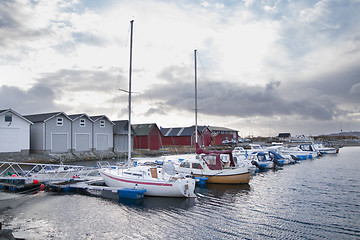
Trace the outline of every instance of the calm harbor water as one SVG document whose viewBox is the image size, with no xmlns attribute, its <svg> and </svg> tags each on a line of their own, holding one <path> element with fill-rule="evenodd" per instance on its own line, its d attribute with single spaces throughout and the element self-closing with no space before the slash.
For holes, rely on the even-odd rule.
<svg viewBox="0 0 360 240">
<path fill-rule="evenodd" d="M 349 147 L 340 149 L 339 155 L 328 155 L 318 159 L 302 161 L 297 165 L 286 166 L 282 169 L 258 174 L 252 177 L 249 185 L 210 185 L 196 188 L 197 199 L 178 199 L 147 197 L 141 202 L 118 202 L 115 195 L 102 196 L 82 194 L 61 194 L 46 192 L 35 194 L 23 195 L 0 192 L 0 221 L 3 222 L 4 228 L 13 229 L 15 236 L 28 239 L 360 239 L 360 147 Z"/>
</svg>

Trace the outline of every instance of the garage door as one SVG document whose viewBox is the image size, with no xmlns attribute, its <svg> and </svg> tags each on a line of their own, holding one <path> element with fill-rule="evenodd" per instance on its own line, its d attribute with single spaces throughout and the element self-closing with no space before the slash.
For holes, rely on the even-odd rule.
<svg viewBox="0 0 360 240">
<path fill-rule="evenodd" d="M 21 148 L 20 139 L 20 129 L 18 128 L 0 128 L 0 152 L 20 152 Z"/>
<path fill-rule="evenodd" d="M 96 150 L 108 150 L 108 135 L 106 134 L 97 134 L 97 139 L 96 137 L 97 143 Z"/>
<path fill-rule="evenodd" d="M 67 134 L 52 134 L 52 146 L 51 151 L 54 152 L 67 152 L 68 148 L 67 138 Z"/>
<path fill-rule="evenodd" d="M 90 145 L 89 147 L 90 141 L 90 135 L 88 134 L 76 134 L 75 137 L 75 151 L 89 151 L 90 149 Z"/>
</svg>

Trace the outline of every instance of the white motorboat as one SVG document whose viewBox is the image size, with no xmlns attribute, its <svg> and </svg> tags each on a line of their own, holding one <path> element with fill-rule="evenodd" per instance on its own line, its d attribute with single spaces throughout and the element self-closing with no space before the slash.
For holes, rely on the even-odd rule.
<svg viewBox="0 0 360 240">
<path fill-rule="evenodd" d="M 339 153 L 339 148 L 327 147 L 326 147 L 321 143 L 316 143 L 312 146 L 314 146 L 315 150 L 319 151 L 322 154 L 335 154 Z"/>
<path fill-rule="evenodd" d="M 174 165 L 170 163 L 165 163 L 163 167 L 155 166 L 140 166 L 125 168 L 118 166 L 101 167 L 100 171 L 99 171 L 106 184 L 111 187 L 124 188 L 134 188 L 138 190 L 144 189 L 147 191 L 143 194 L 148 196 L 171 197 L 197 197 L 194 193 L 195 187 L 195 179 L 189 176 L 184 176 L 176 173 Z"/>
<path fill-rule="evenodd" d="M 300 160 L 314 159 L 315 158 L 319 156 L 318 152 L 314 151 L 305 151 L 302 149 L 298 147 L 281 147 L 279 150 L 281 155 L 287 155 L 294 156 Z"/>
<path fill-rule="evenodd" d="M 180 165 L 176 167 L 176 171 L 178 172 L 190 174 L 196 177 L 207 177 L 206 183 L 234 184 L 245 184 L 249 183 L 250 179 L 250 172 L 248 166 L 236 166 L 231 151 L 207 151 L 199 148 L 197 144 L 197 155 L 185 159 L 181 161 Z"/>
</svg>

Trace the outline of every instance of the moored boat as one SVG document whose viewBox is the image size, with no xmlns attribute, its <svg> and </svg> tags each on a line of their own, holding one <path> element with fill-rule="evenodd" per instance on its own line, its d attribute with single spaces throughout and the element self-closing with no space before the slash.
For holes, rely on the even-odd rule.
<svg viewBox="0 0 360 240">
<path fill-rule="evenodd" d="M 339 153 L 339 148 L 327 147 L 326 147 L 321 143 L 316 143 L 312 146 L 314 146 L 314 148 L 322 154 L 335 154 Z"/>
<path fill-rule="evenodd" d="M 250 172 L 248 166 L 236 166 L 231 151 L 208 151 L 199 148 L 197 144 L 197 155 L 191 158 L 184 159 L 180 164 L 180 165 L 176 167 L 176 171 L 184 173 L 191 174 L 196 177 L 207 177 L 206 183 L 231 184 L 245 184 L 249 183 L 250 179 Z"/>
<path fill-rule="evenodd" d="M 152 166 L 130 166 L 132 161 L 131 156 L 131 84 L 132 62 L 132 50 L 133 28 L 133 20 L 129 23 L 131 23 L 130 59 L 129 84 L 129 90 L 123 90 L 129 94 L 128 111 L 129 109 L 128 134 L 128 167 L 110 166 L 100 166 L 99 172 L 107 186 L 119 188 L 134 188 L 140 190 L 144 189 L 147 191 L 143 194 L 149 196 L 172 197 L 195 197 L 194 188 L 195 190 L 195 179 L 187 176 L 181 176 L 175 173 L 173 165 L 163 165 L 164 168 Z"/>
<path fill-rule="evenodd" d="M 147 191 L 143 194 L 149 196 L 172 197 L 195 197 L 194 191 L 195 187 L 195 179 L 188 176 L 184 176 L 175 173 L 175 168 L 166 163 L 163 167 L 155 166 L 140 166 L 125 168 L 120 166 L 116 167 L 117 166 L 102 167 L 99 171 L 106 185 L 119 188 L 134 188 L 140 190 L 144 189 Z"/>
</svg>

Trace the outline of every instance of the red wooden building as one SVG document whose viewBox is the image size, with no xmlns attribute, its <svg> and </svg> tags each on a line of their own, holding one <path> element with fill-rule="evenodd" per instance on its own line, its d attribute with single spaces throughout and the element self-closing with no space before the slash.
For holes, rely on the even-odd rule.
<svg viewBox="0 0 360 240">
<path fill-rule="evenodd" d="M 204 146 L 208 146 L 212 145 L 212 133 L 210 129 L 208 128 L 210 127 L 204 126 L 198 126 L 198 128 L 201 134 L 202 144 Z"/>
<path fill-rule="evenodd" d="M 223 127 L 208 126 L 208 127 L 211 132 L 212 136 L 212 145 L 222 145 L 222 141 L 225 140 L 229 140 L 229 141 L 233 140 L 237 142 L 238 136 L 238 131 L 231 129 Z"/>
<path fill-rule="evenodd" d="M 162 146 L 162 138 L 161 133 L 156 123 L 153 123 L 149 124 L 133 124 L 132 127 L 134 130 L 136 134 L 134 138 L 134 148 L 137 149 L 158 150 L 163 147 Z"/>
<path fill-rule="evenodd" d="M 160 130 L 162 134 L 162 142 L 164 146 L 167 145 L 189 146 L 194 146 L 195 144 L 195 126 L 191 126 L 191 127 L 168 128 L 161 128 Z M 201 134 L 198 128 L 198 142 L 201 146 L 202 144 Z"/>
</svg>

